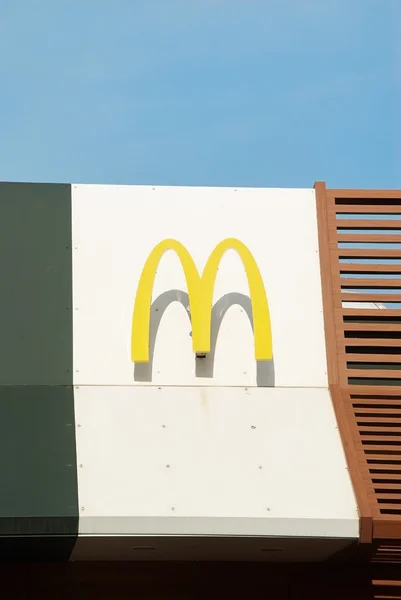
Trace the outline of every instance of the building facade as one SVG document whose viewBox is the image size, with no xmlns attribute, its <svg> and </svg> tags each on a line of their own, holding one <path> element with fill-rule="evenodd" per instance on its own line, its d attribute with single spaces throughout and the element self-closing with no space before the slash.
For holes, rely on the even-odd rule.
<svg viewBox="0 0 401 600">
<path fill-rule="evenodd" d="M 82 597 L 127 597 L 133 585 L 145 597 L 189 597 L 226 590 L 230 596 L 248 585 L 275 598 L 353 597 L 401 598 L 401 316 L 401 191 L 332 190 L 320 182 L 310 189 L 199 188 L 5 183 L 0 184 L 0 260 L 2 272 L 0 366 L 0 422 L 1 434 L 0 555 L 5 563 L 9 584 L 21 599 L 56 594 L 84 590 Z"/>
</svg>

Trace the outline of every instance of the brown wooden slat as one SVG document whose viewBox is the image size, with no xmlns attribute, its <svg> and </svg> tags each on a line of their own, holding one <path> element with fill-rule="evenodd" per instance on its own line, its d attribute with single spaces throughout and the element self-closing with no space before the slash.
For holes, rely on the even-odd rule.
<svg viewBox="0 0 401 600">
<path fill-rule="evenodd" d="M 394 500 L 394 504 L 396 507 L 397 503 L 395 502 L 398 498 L 398 494 L 387 493 L 383 493 L 379 492 L 375 494 L 377 498 L 389 500 Z M 401 501 L 400 504 L 399 503 L 397 507 L 401 512 Z M 382 507 L 386 508 L 388 507 L 387 503 L 382 505 L 384 506 Z"/>
<path fill-rule="evenodd" d="M 383 354 L 370 354 L 348 353 L 339 354 L 339 359 L 345 362 L 350 362 L 373 363 L 401 363 L 401 355 Z"/>
<path fill-rule="evenodd" d="M 362 396 L 369 396 L 369 398 L 374 397 L 379 403 L 383 401 L 382 396 L 394 396 L 395 398 L 391 398 L 391 402 L 401 402 L 401 390 L 393 387 L 381 386 L 379 390 L 373 388 L 369 386 L 360 386 L 356 387 L 346 387 L 342 389 L 343 393 L 347 396 L 349 393 L 353 398 L 355 395 Z"/>
<path fill-rule="evenodd" d="M 358 449 L 358 452 L 363 453 L 364 458 L 368 460 L 383 460 L 383 457 L 390 461 L 390 455 L 382 454 L 367 454 L 366 451 L 369 450 L 369 451 L 373 450 L 376 452 L 400 452 L 400 446 L 385 446 L 383 450 L 383 446 L 376 446 L 364 446 L 363 451 Z M 392 460 L 401 460 L 401 454 L 391 454 Z M 393 477 L 399 477 L 396 473 Z M 381 475 L 381 477 L 385 477 L 387 475 Z M 359 455 L 362 457 L 362 454 Z"/>
<path fill-rule="evenodd" d="M 393 406 L 395 409 L 401 406 L 400 392 L 401 390 L 392 386 L 380 386 L 379 388 L 365 385 L 354 385 L 348 387 L 348 392 L 352 396 L 344 400 L 346 404 L 348 403 L 357 405 L 358 404 L 362 404 L 365 406 Z M 369 386 L 370 395 L 366 394 L 360 390 L 365 390 Z M 383 390 L 389 390 L 388 392 L 384 392 Z M 390 389 L 394 393 L 390 394 Z"/>
<path fill-rule="evenodd" d="M 400 346 L 401 339 L 387 339 L 365 338 L 347 338 L 343 340 L 345 346 L 361 346 L 366 347 L 364 346 L 381 347 L 396 347 Z"/>
<path fill-rule="evenodd" d="M 378 332 L 401 332 L 401 323 L 389 323 L 387 322 L 379 323 L 359 322 L 361 323 L 349 322 L 345 322 L 343 326 L 345 331 L 355 331 Z M 401 339 L 400 341 L 400 347 L 401 345 Z"/>
<path fill-rule="evenodd" d="M 401 303 L 401 294 L 387 294 L 378 292 L 372 293 L 350 293 L 342 292 L 341 297 L 342 301 L 347 302 L 388 302 L 386 303 L 392 302 Z"/>
<path fill-rule="evenodd" d="M 401 214 L 401 197 L 400 199 L 400 205 L 388 205 L 384 204 L 376 205 L 368 205 L 370 204 L 362 205 L 341 205 L 335 204 L 335 212 L 338 214 L 384 214 Z M 337 219 L 340 221 L 342 219 Z"/>
<path fill-rule="evenodd" d="M 383 481 L 378 482 L 377 478 L 375 477 L 375 481 L 373 484 L 373 489 L 376 490 L 386 490 L 386 489 L 398 491 L 398 489 L 401 493 L 401 480 L 399 477 L 395 476 L 395 478 L 390 480 L 387 475 L 387 477 L 383 477 Z M 389 483 L 386 482 L 391 482 Z"/>
<path fill-rule="evenodd" d="M 373 371 L 382 371 L 387 373 L 387 377 L 392 379 L 400 377 L 401 373 L 401 365 L 396 364 L 392 363 L 394 368 L 390 368 L 386 365 L 382 365 L 381 363 L 375 363 L 371 364 L 358 362 L 359 363 L 352 363 L 346 367 L 346 372 L 348 377 L 352 377 L 357 370 L 360 373 L 370 373 Z M 355 382 L 351 386 L 356 387 Z M 369 377 L 372 375 L 368 375 Z"/>
<path fill-rule="evenodd" d="M 391 483 L 387 484 L 388 483 L 374 483 L 373 485 L 375 489 L 389 489 L 393 488 L 395 490 L 400 490 L 401 492 L 401 480 L 399 481 L 395 481 Z"/>
<path fill-rule="evenodd" d="M 397 370 L 385 369 L 351 369 L 347 368 L 347 376 L 350 378 L 375 378 L 382 379 L 380 378 L 395 379 L 401 379 L 400 374 L 401 373 L 397 373 Z"/>
<path fill-rule="evenodd" d="M 392 464 L 388 465 L 376 465 L 368 464 L 368 466 L 369 470 L 374 469 L 380 469 L 386 471 L 400 471 L 401 467 L 400 465 L 396 465 Z M 371 473 L 372 476 L 377 474 L 375 473 Z"/>
<path fill-rule="evenodd" d="M 336 219 L 334 223 L 335 228 L 347 229 L 387 229 L 394 230 L 401 229 L 401 219 L 368 219 Z M 329 225 L 329 229 L 333 227 L 333 224 Z"/>
<path fill-rule="evenodd" d="M 364 248 L 358 249 L 340 248 L 331 251 L 337 255 L 337 257 L 346 259 L 347 258 L 376 258 L 401 259 L 401 249 L 396 250 L 390 249 L 386 249 Z"/>
<path fill-rule="evenodd" d="M 381 557 L 377 558 L 372 558 L 371 562 L 376 565 L 381 565 L 385 564 L 390 566 L 399 565 L 400 561 L 396 559 L 390 560 L 392 559 L 388 559 Z M 401 595 L 395 595 L 392 592 L 391 595 L 387 594 L 386 595 L 380 594 L 375 594 L 375 600 L 401 600 Z M 378 529 L 374 529 L 375 533 Z"/>
<path fill-rule="evenodd" d="M 390 243 L 401 243 L 401 234 L 386 234 L 382 233 L 372 234 L 350 234 L 339 232 L 337 232 L 337 239 L 338 243 L 371 243 L 375 244 Z M 400 222 L 401 225 L 401 219 Z"/>
<path fill-rule="evenodd" d="M 368 446 L 364 445 L 363 448 L 364 458 L 368 463 L 368 468 L 375 468 L 381 471 L 386 471 L 388 466 L 395 467 L 394 471 L 401 471 L 401 463 L 399 463 L 401 456 L 400 454 L 394 454 L 394 452 L 398 452 L 400 447 L 398 446 L 381 446 L 370 445 Z M 369 454 L 367 450 L 377 452 L 377 454 Z M 401 473 L 394 473 L 397 478 L 401 477 Z M 371 461 L 373 460 L 377 461 L 373 464 Z M 385 475 L 381 474 L 380 476 L 384 477 Z M 363 458 L 361 454 L 359 458 Z M 369 474 L 371 478 L 373 475 Z M 388 464 L 390 460 L 390 464 Z"/>
<path fill-rule="evenodd" d="M 346 263 L 348 264 L 340 263 L 340 273 L 366 273 L 386 273 L 401 274 L 401 264 L 396 265 L 388 264 L 370 264 Z"/>
<path fill-rule="evenodd" d="M 370 278 L 372 279 L 364 278 L 354 278 L 349 277 L 345 278 L 341 278 L 341 288 L 356 288 L 365 287 L 370 289 L 375 288 L 385 289 L 386 288 L 401 288 L 401 279 L 388 279 Z"/>
<path fill-rule="evenodd" d="M 361 189 L 347 189 L 327 188 L 327 194 L 337 199 L 401 199 L 401 190 L 383 190 Z"/>
<path fill-rule="evenodd" d="M 387 444 L 376 444 L 374 440 L 371 440 L 372 443 L 367 445 L 363 445 L 363 451 L 366 453 L 369 449 L 369 452 L 376 452 L 379 454 L 382 452 L 401 452 L 401 447 L 397 444 L 393 444 L 390 442 Z M 394 455 L 394 460 L 401 460 L 401 459 L 398 455 Z M 387 455 L 383 454 L 382 458 Z M 373 456 L 371 453 L 369 456 Z"/>
<path fill-rule="evenodd" d="M 374 423 L 389 423 L 397 425 L 401 426 L 401 411 L 395 411 L 391 417 L 380 417 L 370 416 L 367 414 L 363 416 L 357 416 L 356 419 L 358 423 L 367 423 L 365 424 Z"/>
<path fill-rule="evenodd" d="M 401 471 L 401 449 L 399 443 L 388 442 L 386 443 L 377 443 L 374 438 L 370 440 L 363 440 L 365 441 L 369 441 L 369 444 L 361 443 L 361 447 L 356 450 L 357 454 L 360 453 L 359 456 L 360 459 L 364 458 L 367 462 L 372 460 L 386 462 L 391 462 L 391 464 L 398 465 L 399 470 Z M 372 464 L 368 464 L 372 467 Z"/>
<path fill-rule="evenodd" d="M 401 580 L 389 579 L 373 579 L 372 583 L 374 584 L 372 585 L 380 585 L 392 587 L 397 587 L 401 586 Z M 383 549 L 382 548 L 378 548 L 379 552 Z M 394 546 L 390 547 L 394 549 Z"/>
<path fill-rule="evenodd" d="M 395 442 L 401 442 L 401 438 L 400 423 L 393 423 L 389 426 L 374 425 L 373 423 L 364 423 L 363 418 L 357 418 L 356 421 L 360 436 L 368 436 L 369 440 L 372 441 L 378 440 L 381 436 L 385 440 L 389 440 Z M 371 435 L 377 432 L 377 436 Z M 363 439 L 368 439 L 364 437 Z"/>
<path fill-rule="evenodd" d="M 399 517 L 393 515 L 383 514 L 376 517 L 373 527 L 374 534 L 376 538 L 397 539 L 397 540 L 401 538 L 401 523 Z"/>
</svg>

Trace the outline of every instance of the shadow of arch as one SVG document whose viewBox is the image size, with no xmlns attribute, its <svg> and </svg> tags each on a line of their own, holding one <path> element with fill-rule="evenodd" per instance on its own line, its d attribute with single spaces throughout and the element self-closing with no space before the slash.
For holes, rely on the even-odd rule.
<svg viewBox="0 0 401 600">
<path fill-rule="evenodd" d="M 211 350 L 205 357 L 196 359 L 196 376 L 200 378 L 212 378 L 214 373 L 214 365 L 217 339 L 223 318 L 231 306 L 240 305 L 246 313 L 253 330 L 253 320 L 251 300 L 248 296 L 240 293 L 232 292 L 221 297 L 212 308 L 211 325 Z M 174 289 L 162 293 L 154 300 L 151 306 L 150 317 L 149 350 L 149 363 L 134 363 L 134 380 L 140 382 L 151 382 L 152 378 L 154 354 L 156 339 L 161 320 L 166 310 L 171 303 L 179 301 L 188 312 L 189 302 L 189 295 L 181 290 Z M 269 361 L 256 361 L 257 387 L 274 387 L 275 381 L 274 360 Z"/>
<path fill-rule="evenodd" d="M 218 336 L 221 325 L 225 315 L 232 306 L 237 305 L 241 306 L 247 315 L 253 331 L 253 317 L 251 299 L 246 295 L 236 292 L 232 292 L 221 297 L 212 308 L 211 327 L 211 345 L 210 352 L 203 358 L 196 359 L 196 376 L 202 378 L 213 378 L 214 372 L 215 356 Z M 257 386 L 261 387 L 274 387 L 275 381 L 274 360 L 269 361 L 256 361 Z"/>
<path fill-rule="evenodd" d="M 152 378 L 154 354 L 156 339 L 161 320 L 166 310 L 172 302 L 178 302 L 182 304 L 186 311 L 188 311 L 189 303 L 189 297 L 187 293 L 177 289 L 173 289 L 162 293 L 154 300 L 151 306 L 150 313 L 149 351 L 149 363 L 134 363 L 134 380 L 140 382 L 151 382 Z M 190 316 L 188 312 L 189 320 L 190 324 Z M 191 325 L 189 330 L 191 332 Z"/>
</svg>

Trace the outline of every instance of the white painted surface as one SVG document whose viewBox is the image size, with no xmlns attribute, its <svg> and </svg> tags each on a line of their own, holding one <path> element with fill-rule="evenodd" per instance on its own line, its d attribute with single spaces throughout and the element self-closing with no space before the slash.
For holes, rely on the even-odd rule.
<svg viewBox="0 0 401 600">
<path fill-rule="evenodd" d="M 326 389 L 291 389 L 166 387 L 136 386 L 100 387 L 82 386 L 75 390 L 80 517 L 80 535 L 223 535 L 358 538 L 357 510 L 329 394 Z"/>
<path fill-rule="evenodd" d="M 323 323 L 316 212 L 314 190 L 290 189 L 202 188 L 74 185 L 72 190 L 74 262 L 74 375 L 76 384 L 99 385 L 160 385 L 251 386 L 260 385 L 322 387 L 327 386 L 326 357 Z M 242 263 L 234 252 L 227 253 L 221 264 L 215 290 L 214 303 L 218 302 L 216 320 L 229 308 L 222 322 L 217 341 L 215 357 L 197 361 L 197 373 L 192 350 L 188 315 L 179 301 L 170 304 L 162 318 L 156 339 L 153 366 L 133 366 L 130 357 L 131 319 L 138 281 L 143 266 L 154 245 L 166 238 L 174 238 L 184 244 L 201 270 L 215 245 L 227 237 L 236 237 L 248 246 L 257 262 L 266 288 L 272 320 L 274 362 L 255 365 L 252 330 L 245 310 L 249 304 L 248 287 Z M 170 251 L 161 261 L 155 283 L 153 301 L 185 299 L 186 287 L 179 260 Z M 243 300 L 243 307 L 234 303 Z"/>
</svg>

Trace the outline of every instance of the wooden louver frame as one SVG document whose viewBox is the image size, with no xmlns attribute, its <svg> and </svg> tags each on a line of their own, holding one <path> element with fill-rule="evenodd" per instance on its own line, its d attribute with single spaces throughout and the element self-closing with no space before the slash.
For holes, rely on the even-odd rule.
<svg viewBox="0 0 401 600">
<path fill-rule="evenodd" d="M 401 308 L 387 303 L 401 303 L 401 191 L 326 189 L 325 183 L 315 183 L 316 194 L 329 383 L 335 410 L 360 513 L 360 541 L 369 543 L 373 540 L 401 540 Z M 375 303 L 371 309 L 362 303 Z"/>
</svg>

